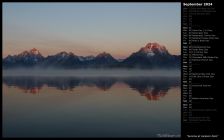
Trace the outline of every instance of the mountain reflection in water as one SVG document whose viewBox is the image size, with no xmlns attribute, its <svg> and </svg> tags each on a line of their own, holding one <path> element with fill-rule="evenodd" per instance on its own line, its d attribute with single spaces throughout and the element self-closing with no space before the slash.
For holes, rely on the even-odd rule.
<svg viewBox="0 0 224 140">
<path fill-rule="evenodd" d="M 78 86 L 96 87 L 100 90 L 105 91 L 110 90 L 113 85 L 117 84 L 122 83 L 126 84 L 129 88 L 138 92 L 141 96 L 145 96 L 148 100 L 159 100 L 160 98 L 165 96 L 170 88 L 175 87 L 179 87 L 180 85 L 180 78 L 178 77 L 134 77 L 126 78 L 128 77 L 123 78 L 109 77 L 87 78 L 73 77 L 30 77 L 18 76 L 14 77 L 10 76 L 4 76 L 3 78 L 3 82 L 6 86 L 11 87 L 15 87 L 21 89 L 26 93 L 30 93 L 34 94 L 39 93 L 39 91 L 44 87 L 42 86 L 53 87 L 61 91 L 65 90 L 69 90 L 71 91 L 75 88 L 80 87 Z"/>
</svg>

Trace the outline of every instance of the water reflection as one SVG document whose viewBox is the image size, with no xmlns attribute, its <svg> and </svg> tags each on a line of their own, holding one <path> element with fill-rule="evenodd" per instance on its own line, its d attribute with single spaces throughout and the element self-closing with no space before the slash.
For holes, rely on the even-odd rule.
<svg viewBox="0 0 224 140">
<path fill-rule="evenodd" d="M 121 83 L 126 85 L 131 89 L 137 91 L 141 96 L 145 96 L 148 100 L 159 100 L 160 98 L 165 96 L 170 88 L 180 86 L 180 78 L 178 77 L 137 77 L 123 78 L 107 77 L 91 78 L 69 77 L 18 77 L 4 76 L 3 78 L 3 82 L 6 86 L 10 87 L 14 87 L 18 88 L 22 90 L 26 93 L 30 93 L 35 94 L 39 93 L 40 91 L 44 86 L 51 87 L 55 88 L 59 90 L 69 90 L 71 91 L 76 88 L 82 86 L 92 87 L 96 87 L 100 90 L 105 91 L 110 90 L 113 85 Z"/>
</svg>

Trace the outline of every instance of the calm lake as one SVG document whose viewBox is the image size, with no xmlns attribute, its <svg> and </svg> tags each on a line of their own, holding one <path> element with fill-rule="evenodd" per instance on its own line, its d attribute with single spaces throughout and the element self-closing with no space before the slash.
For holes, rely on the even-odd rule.
<svg viewBox="0 0 224 140">
<path fill-rule="evenodd" d="M 180 138 L 181 115 L 181 103 L 180 77 L 141 77 L 82 77 L 62 76 L 58 77 L 38 76 L 3 76 L 3 126 L 3 137 L 159 137 L 162 135 L 174 135 Z"/>
</svg>

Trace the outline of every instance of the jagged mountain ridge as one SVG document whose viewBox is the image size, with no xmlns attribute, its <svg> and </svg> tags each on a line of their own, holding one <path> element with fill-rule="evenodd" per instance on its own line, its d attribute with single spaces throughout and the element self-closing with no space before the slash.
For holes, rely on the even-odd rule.
<svg viewBox="0 0 224 140">
<path fill-rule="evenodd" d="M 3 59 L 3 68 L 9 68 L 22 67 L 29 68 L 36 67 L 47 68 L 51 67 L 58 68 L 180 68 L 180 55 L 171 55 L 168 51 L 165 46 L 160 45 L 157 43 L 149 43 L 144 47 L 140 48 L 140 50 L 131 54 L 131 55 L 121 61 L 116 59 L 110 54 L 105 52 L 101 53 L 96 56 L 78 56 L 69 51 L 69 53 L 64 51 L 56 54 L 45 57 L 44 58 L 38 50 L 34 48 L 29 51 L 25 51 L 17 55 L 9 55 Z"/>
</svg>

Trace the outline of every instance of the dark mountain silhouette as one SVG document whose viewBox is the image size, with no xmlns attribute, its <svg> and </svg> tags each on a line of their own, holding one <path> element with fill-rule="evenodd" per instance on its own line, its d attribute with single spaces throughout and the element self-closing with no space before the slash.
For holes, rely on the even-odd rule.
<svg viewBox="0 0 224 140">
<path fill-rule="evenodd" d="M 65 68 L 78 68 L 82 63 L 79 58 L 79 57 L 70 52 L 70 53 L 65 52 L 61 52 L 51 56 L 46 57 L 44 61 L 42 62 L 40 66 L 43 67 L 48 67 Z"/>
<path fill-rule="evenodd" d="M 127 67 L 146 68 L 176 68 L 180 67 L 180 56 L 171 55 L 164 46 L 162 46 L 157 43 L 149 43 L 144 47 L 142 48 L 138 51 L 132 54 L 126 59 L 122 62 L 123 66 Z"/>
<path fill-rule="evenodd" d="M 11 56 L 12 55 L 7 56 L 4 60 L 3 58 L 3 68 L 6 67 L 12 68 L 15 67 L 32 67 L 38 65 L 44 61 L 44 58 L 37 49 L 34 48 L 29 51 L 25 51 L 17 55 Z"/>
<path fill-rule="evenodd" d="M 149 43 L 138 51 L 132 54 L 128 57 L 126 59 L 120 60 L 115 59 L 111 54 L 104 52 L 97 55 L 96 57 L 92 56 L 78 56 L 69 51 L 69 53 L 65 52 L 61 52 L 51 56 L 43 57 L 38 50 L 34 48 L 29 51 L 25 51 L 17 55 L 13 56 L 9 55 L 3 59 L 3 68 L 13 68 L 20 67 L 31 68 L 36 67 L 47 68 L 51 67 L 56 68 L 68 69 L 87 68 L 163 68 L 167 69 L 172 68 L 180 68 L 180 55 L 171 55 L 164 46 L 160 45 L 157 43 Z"/>
<path fill-rule="evenodd" d="M 95 57 L 95 58 L 89 61 L 86 61 L 87 63 L 86 62 L 87 66 L 86 64 L 87 67 L 96 68 L 107 68 L 114 67 L 117 63 L 118 65 L 118 61 L 109 54 L 109 53 L 104 52 L 99 54 Z"/>
</svg>

